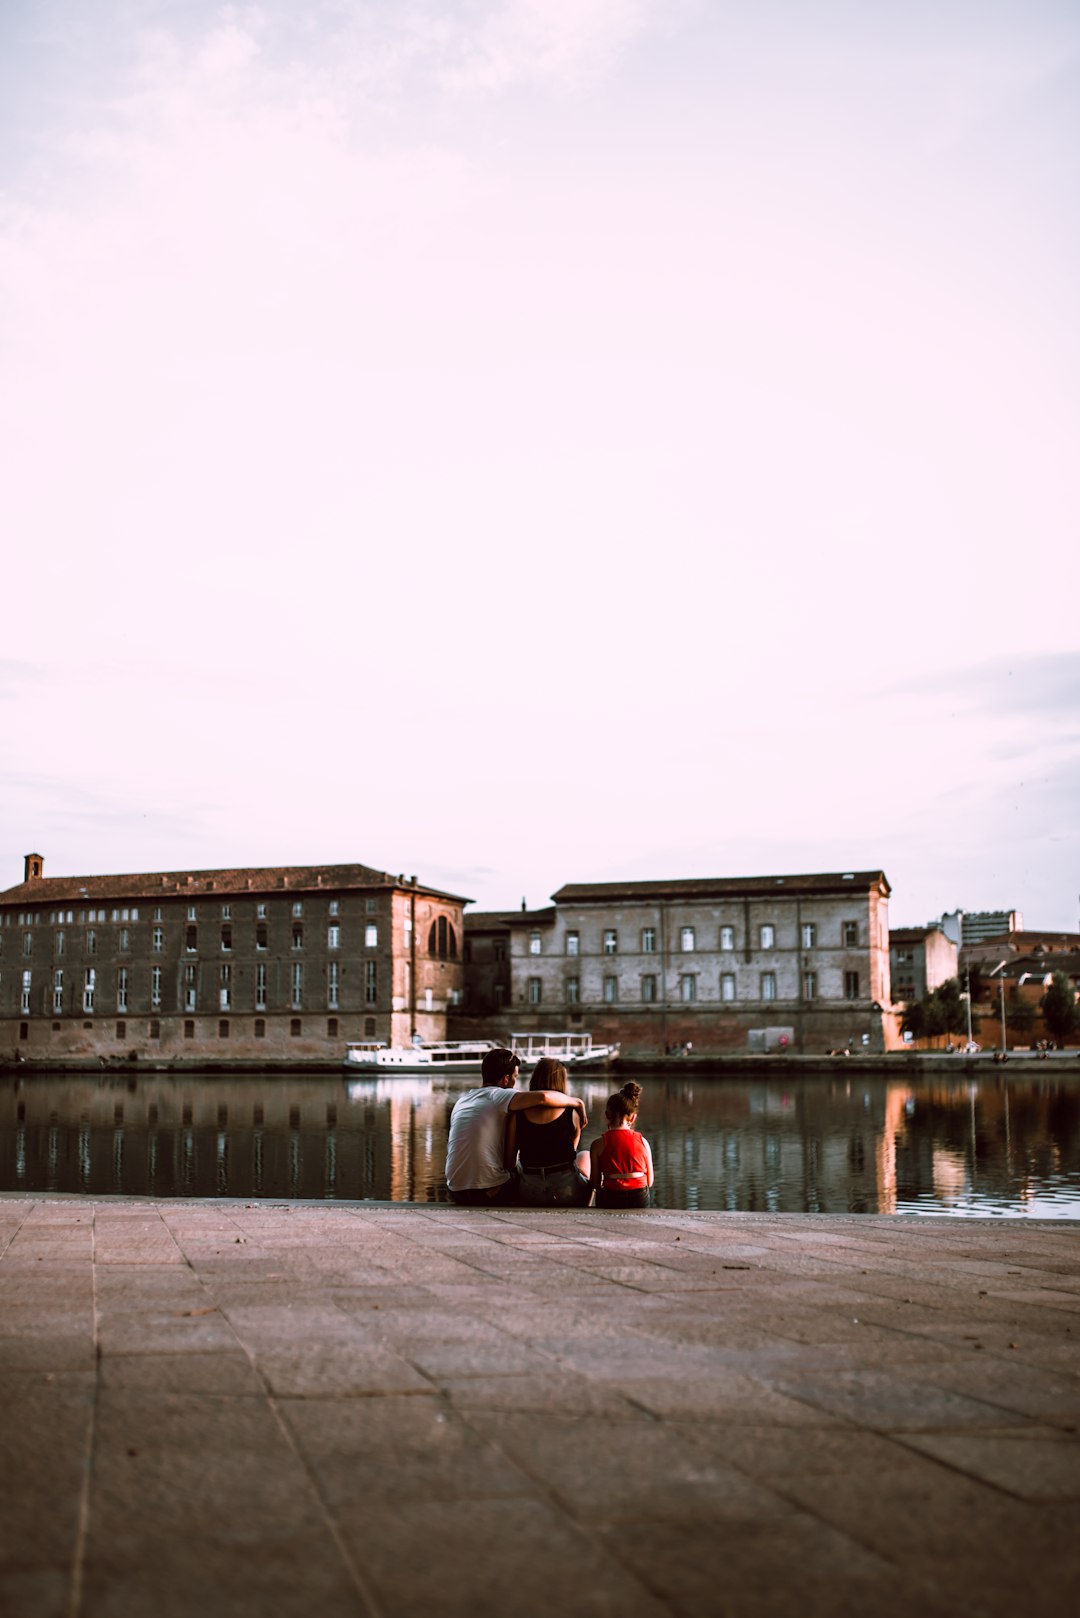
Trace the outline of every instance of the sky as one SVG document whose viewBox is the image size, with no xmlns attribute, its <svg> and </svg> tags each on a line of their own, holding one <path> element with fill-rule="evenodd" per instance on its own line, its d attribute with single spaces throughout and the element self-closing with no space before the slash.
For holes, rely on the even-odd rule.
<svg viewBox="0 0 1080 1618">
<path fill-rule="evenodd" d="M 47 875 L 360 861 L 470 897 L 483 909 L 541 905 L 565 882 L 883 868 L 892 886 L 892 924 L 919 924 L 950 910 L 1018 909 L 1033 928 L 1080 928 L 1080 316 L 1080 10 L 1072 0 L 321 0 L 230 6 L 184 0 L 6 0 L 0 12 L 0 523 L 6 567 L 0 663 L 0 888 L 20 882 L 24 853 L 42 852 Z"/>
</svg>

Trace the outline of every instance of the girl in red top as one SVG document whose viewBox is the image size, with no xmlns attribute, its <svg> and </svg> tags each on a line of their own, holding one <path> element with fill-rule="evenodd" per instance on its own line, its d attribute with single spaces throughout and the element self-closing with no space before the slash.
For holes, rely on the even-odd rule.
<svg viewBox="0 0 1080 1618">
<path fill-rule="evenodd" d="M 609 1208 L 647 1207 L 654 1178 L 651 1150 L 648 1142 L 636 1132 L 635 1125 L 641 1086 L 629 1081 L 621 1091 L 609 1098 L 606 1107 L 607 1132 L 590 1146 L 591 1172 L 590 1182 L 596 1192 L 596 1206 Z"/>
</svg>

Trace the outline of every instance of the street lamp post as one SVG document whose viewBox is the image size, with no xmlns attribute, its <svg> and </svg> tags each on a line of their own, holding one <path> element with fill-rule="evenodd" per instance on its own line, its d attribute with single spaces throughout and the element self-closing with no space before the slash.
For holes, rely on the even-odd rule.
<svg viewBox="0 0 1080 1618">
<path fill-rule="evenodd" d="M 1006 1032 L 1004 986 L 1004 971 L 1007 961 L 1003 961 L 991 972 L 991 976 L 1001 974 L 999 978 L 1000 1002 L 1001 1044 L 1001 1054 L 1003 1061 L 1007 1056 L 1006 1043 Z"/>
</svg>

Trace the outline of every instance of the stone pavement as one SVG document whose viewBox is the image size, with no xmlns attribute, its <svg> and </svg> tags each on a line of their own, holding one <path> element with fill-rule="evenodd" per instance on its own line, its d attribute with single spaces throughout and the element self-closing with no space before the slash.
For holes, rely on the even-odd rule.
<svg viewBox="0 0 1080 1618">
<path fill-rule="evenodd" d="M 336 1618 L 710 1615 L 887 1618 L 1072 1613 L 1080 1590 L 1080 1230 L 1066 1224 L 779 1215 L 498 1211 L 415 1206 L 119 1201 L 0 1197 L 0 1612 L 7 1618 L 220 1618 Z"/>
</svg>

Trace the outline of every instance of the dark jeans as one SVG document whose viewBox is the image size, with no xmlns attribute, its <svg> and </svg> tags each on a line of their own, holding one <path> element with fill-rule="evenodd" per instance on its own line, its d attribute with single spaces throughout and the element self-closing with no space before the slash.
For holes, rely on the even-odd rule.
<svg viewBox="0 0 1080 1618">
<path fill-rule="evenodd" d="M 584 1206 L 589 1200 L 590 1191 L 588 1182 L 575 1167 L 565 1165 L 558 1168 L 520 1171 L 517 1186 L 518 1201 L 527 1206 Z"/>
<path fill-rule="evenodd" d="M 456 1205 L 465 1206 L 485 1206 L 513 1204 L 517 1202 L 518 1185 L 516 1176 L 512 1175 L 507 1181 L 495 1188 L 455 1190 L 447 1188 L 450 1201 Z"/>
<path fill-rule="evenodd" d="M 650 1199 L 650 1189 L 646 1187 L 631 1188 L 601 1187 L 597 1193 L 596 1204 L 598 1208 L 618 1209 L 639 1208 L 648 1207 Z"/>
</svg>

